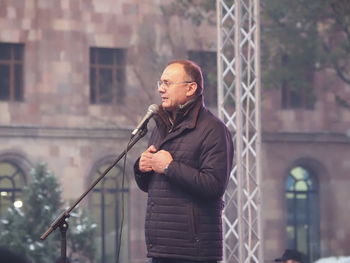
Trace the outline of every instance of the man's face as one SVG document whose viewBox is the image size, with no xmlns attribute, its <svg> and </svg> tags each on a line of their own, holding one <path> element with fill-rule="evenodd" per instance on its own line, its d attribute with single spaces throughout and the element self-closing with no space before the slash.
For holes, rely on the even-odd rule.
<svg viewBox="0 0 350 263">
<path fill-rule="evenodd" d="M 291 260 L 287 260 L 287 261 L 282 262 L 284 263 L 299 263 L 299 261 Z"/>
<path fill-rule="evenodd" d="M 193 85 L 197 85 L 194 83 L 185 83 L 193 80 L 188 76 L 184 70 L 183 65 L 179 64 L 172 64 L 167 66 L 163 72 L 160 80 L 166 84 L 161 85 L 158 89 L 161 96 L 163 108 L 170 111 L 174 111 L 179 105 L 186 103 L 191 95 L 193 95 Z"/>
</svg>

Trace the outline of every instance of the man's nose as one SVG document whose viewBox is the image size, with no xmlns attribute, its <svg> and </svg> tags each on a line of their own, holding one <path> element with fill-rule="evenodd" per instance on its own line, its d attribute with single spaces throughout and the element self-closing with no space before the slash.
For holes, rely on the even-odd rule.
<svg viewBox="0 0 350 263">
<path fill-rule="evenodd" d="M 160 93 L 164 93 L 166 91 L 164 87 L 164 85 L 160 85 L 158 88 L 158 92 Z"/>
</svg>

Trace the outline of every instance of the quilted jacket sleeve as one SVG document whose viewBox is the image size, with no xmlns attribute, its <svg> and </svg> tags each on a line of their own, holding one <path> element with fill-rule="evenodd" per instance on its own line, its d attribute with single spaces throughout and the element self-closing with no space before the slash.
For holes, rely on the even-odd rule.
<svg viewBox="0 0 350 263">
<path fill-rule="evenodd" d="M 142 191 L 147 192 L 148 192 L 148 185 L 153 172 L 150 172 L 144 173 L 139 170 L 139 162 L 140 158 L 138 158 L 134 165 L 134 170 L 135 180 L 138 186 Z"/>
<path fill-rule="evenodd" d="M 148 192 L 148 186 L 151 179 L 151 177 L 154 173 L 153 171 L 144 173 L 139 170 L 139 166 L 140 156 L 136 161 L 133 168 L 134 172 L 135 180 L 138 186 L 142 191 L 147 192 Z M 155 130 L 153 130 L 149 141 L 148 143 L 148 147 L 149 146 L 153 143 L 155 135 Z"/>
</svg>

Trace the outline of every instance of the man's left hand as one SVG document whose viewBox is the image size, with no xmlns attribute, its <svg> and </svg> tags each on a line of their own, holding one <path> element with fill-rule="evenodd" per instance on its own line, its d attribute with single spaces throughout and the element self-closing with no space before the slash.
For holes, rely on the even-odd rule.
<svg viewBox="0 0 350 263">
<path fill-rule="evenodd" d="M 152 169 L 157 173 L 164 173 L 164 169 L 173 161 L 173 157 L 172 156 L 169 152 L 164 150 L 157 151 L 159 152 L 154 153 L 151 161 L 152 165 Z"/>
</svg>

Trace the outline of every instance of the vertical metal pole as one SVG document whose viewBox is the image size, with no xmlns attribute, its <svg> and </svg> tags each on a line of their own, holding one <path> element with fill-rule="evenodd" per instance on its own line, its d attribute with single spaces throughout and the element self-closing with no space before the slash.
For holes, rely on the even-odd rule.
<svg viewBox="0 0 350 263">
<path fill-rule="evenodd" d="M 225 233 L 224 256 L 224 262 L 254 262 L 258 263 L 263 261 L 262 245 L 260 189 L 261 179 L 260 154 L 261 150 L 260 93 L 260 31 L 259 0 L 217 0 L 218 42 L 218 108 L 219 116 L 232 131 L 236 151 L 234 168 L 231 174 L 228 187 L 225 194 L 224 229 Z"/>
<path fill-rule="evenodd" d="M 245 240 L 244 236 L 246 229 L 244 229 L 243 206 L 244 201 L 243 198 L 243 192 L 244 184 L 243 179 L 244 173 L 242 165 L 243 161 L 243 137 L 241 136 L 243 133 L 243 128 L 242 105 L 241 101 L 242 93 L 241 87 L 242 79 L 242 74 L 241 45 L 241 1 L 239 0 L 234 2 L 234 15 L 235 19 L 234 38 L 234 43 L 235 73 L 235 95 L 236 117 L 236 155 L 237 175 L 236 173 L 238 192 L 237 200 L 238 220 L 239 251 L 238 257 L 240 262 L 244 262 L 245 253 L 244 252 Z"/>
<path fill-rule="evenodd" d="M 255 63 L 254 68 L 256 72 L 256 87 L 255 91 L 256 105 L 256 118 L 255 122 L 257 131 L 256 152 L 256 173 L 258 189 L 257 202 L 258 214 L 257 212 L 258 222 L 258 238 L 260 239 L 258 253 L 258 258 L 260 262 L 264 261 L 263 245 L 262 216 L 262 208 L 261 210 L 262 202 L 261 192 L 262 178 L 261 158 L 262 136 L 261 113 L 261 96 L 262 92 L 261 85 L 261 57 L 260 46 L 261 40 L 260 21 L 260 0 L 254 0 L 254 16 L 256 20 L 255 41 L 256 46 L 255 53 Z"/>
<path fill-rule="evenodd" d="M 216 11 L 217 19 L 216 17 L 217 25 L 217 84 L 218 82 L 217 91 L 217 95 L 218 93 L 217 99 L 217 103 L 219 110 L 219 116 L 222 118 L 220 107 L 223 103 L 223 77 L 222 79 L 223 73 L 223 64 L 221 56 L 222 51 L 221 50 L 223 45 L 222 36 L 222 28 L 221 24 L 222 16 L 222 9 L 221 5 L 220 0 L 216 0 Z"/>
<path fill-rule="evenodd" d="M 68 224 L 64 218 L 63 222 L 60 223 L 59 227 L 61 234 L 61 250 L 60 263 L 67 263 L 67 242 L 66 235 L 68 227 Z"/>
</svg>

